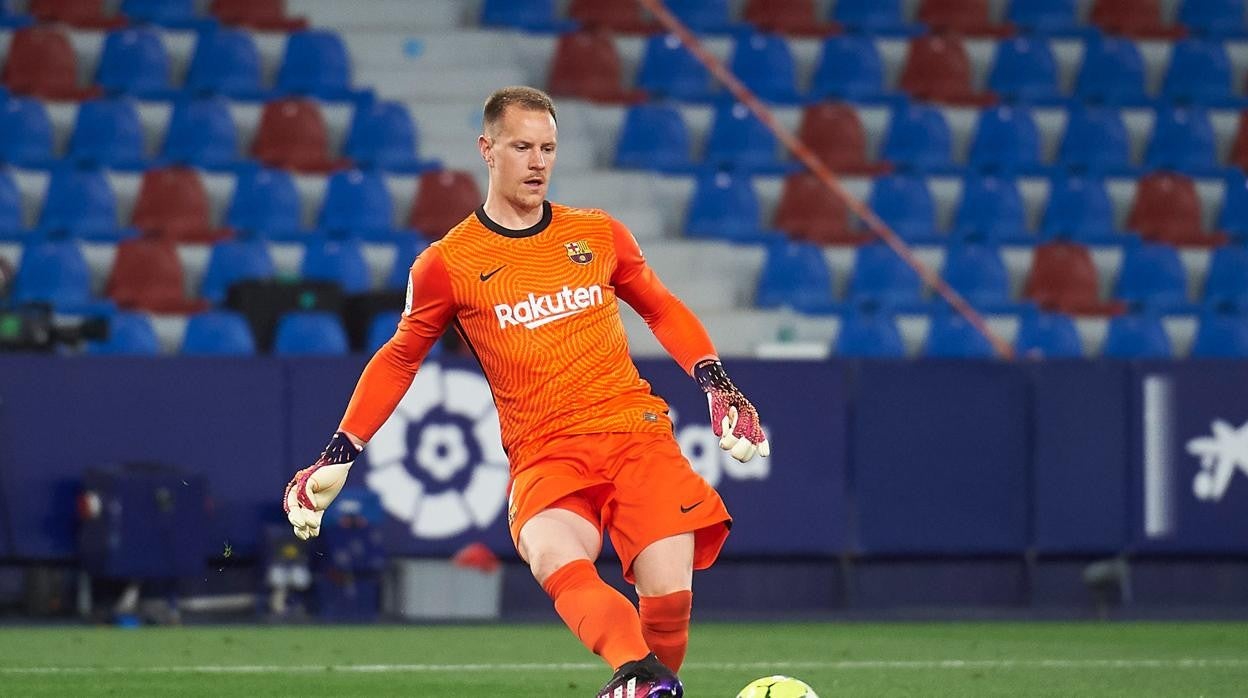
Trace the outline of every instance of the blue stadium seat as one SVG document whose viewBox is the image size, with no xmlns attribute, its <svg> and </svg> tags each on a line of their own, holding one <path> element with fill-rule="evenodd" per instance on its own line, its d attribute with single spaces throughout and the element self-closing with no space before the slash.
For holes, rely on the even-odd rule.
<svg viewBox="0 0 1248 698">
<path fill-rule="evenodd" d="M 68 236 L 90 239 L 115 241 L 132 235 L 135 231 L 119 228 L 116 199 L 104 172 L 98 169 L 82 169 L 69 165 L 62 165 L 52 171 L 37 229 L 50 236 Z"/>
<path fill-rule="evenodd" d="M 724 104 L 717 109 L 705 144 L 704 165 L 716 169 L 736 169 L 749 172 L 779 173 L 794 169 L 793 164 L 781 159 L 777 137 L 747 108 L 740 103 Z"/>
<path fill-rule="evenodd" d="M 82 164 L 122 169 L 143 169 L 146 165 L 144 154 L 144 135 L 136 104 L 132 100 L 124 98 L 103 98 L 82 103 L 79 108 L 74 128 L 69 140 L 68 157 Z"/>
<path fill-rule="evenodd" d="M 349 344 L 345 331 L 337 315 L 325 312 L 294 312 L 284 314 L 278 321 L 275 331 L 273 353 L 280 356 L 321 356 L 342 355 L 349 352 Z"/>
<path fill-rule="evenodd" d="M 1242 36 L 1245 31 L 1245 0 L 1183 0 L 1178 13 L 1178 21 L 1196 33 L 1211 35 L 1223 35 Z"/>
<path fill-rule="evenodd" d="M 378 168 L 388 171 L 408 173 L 418 173 L 428 169 L 436 169 L 441 164 L 435 160 L 424 160 L 419 157 L 419 146 L 418 131 L 406 106 L 398 101 L 375 101 L 366 105 L 362 104 L 356 107 L 343 149 L 345 155 L 351 158 L 361 168 Z"/>
<path fill-rule="evenodd" d="M 917 103 L 908 103 L 894 109 L 882 144 L 882 158 L 896 164 L 903 169 L 928 170 L 938 170 L 950 167 L 952 139 L 949 127 L 942 113 L 937 108 Z"/>
<path fill-rule="evenodd" d="M 795 103 L 801 100 L 797 87 L 796 66 L 787 41 L 781 36 L 754 33 L 737 39 L 730 62 L 730 70 L 761 99 L 779 103 Z"/>
<path fill-rule="evenodd" d="M 230 206 L 226 215 L 226 222 L 229 227 L 247 235 L 278 238 L 296 237 L 301 235 L 300 200 L 291 175 L 283 170 L 254 168 L 246 170 L 239 174 Z"/>
<path fill-rule="evenodd" d="M 318 219 L 318 229 L 334 236 L 359 237 L 372 239 L 389 237 L 394 231 L 393 208 L 392 199 L 381 174 L 377 172 L 354 169 L 338 172 L 330 176 L 321 210 Z"/>
<path fill-rule="evenodd" d="M 858 35 L 842 35 L 828 38 L 823 44 L 821 55 L 811 83 L 810 97 L 817 100 L 830 98 L 847 99 L 860 99 L 876 97 L 885 93 L 885 84 L 883 63 L 875 43 L 871 37 Z"/>
<path fill-rule="evenodd" d="M 133 22 L 154 24 L 172 27 L 186 27 L 193 26 L 202 20 L 195 14 L 195 0 L 122 0 L 119 12 Z"/>
<path fill-rule="evenodd" d="M 12 176 L 6 171 L 0 168 L 0 240 L 10 240 L 21 241 L 27 236 L 23 219 L 21 194 Z"/>
<path fill-rule="evenodd" d="M 1050 100 L 1060 96 L 1056 63 L 1047 39 L 1021 36 L 999 43 L 988 81 L 989 89 L 1008 101 Z"/>
<path fill-rule="evenodd" d="M 1164 169 L 1199 174 L 1217 170 L 1217 157 L 1214 131 L 1207 113 L 1202 108 L 1161 108 L 1157 114 L 1151 138 L 1144 160 L 1146 167 L 1153 169 Z"/>
<path fill-rule="evenodd" d="M 1130 169 L 1130 140 L 1120 112 L 1117 108 L 1088 106 L 1074 108 L 1070 111 L 1065 131 L 1059 148 L 1058 161 L 1069 170 L 1080 172 L 1107 173 L 1123 172 Z"/>
<path fill-rule="evenodd" d="M 1015 341 L 1015 352 L 1021 358 L 1081 358 L 1083 354 L 1082 341 L 1072 318 L 1064 314 L 1035 311 L 1022 313 Z"/>
<path fill-rule="evenodd" d="M 909 241 L 929 241 L 935 237 L 935 209 L 933 200 L 925 179 L 907 175 L 890 175 L 874 180 L 867 202 L 868 206 L 897 234 Z"/>
<path fill-rule="evenodd" d="M 118 30 L 108 34 L 101 54 L 95 81 L 108 92 L 130 94 L 143 97 L 166 98 L 172 96 L 170 60 L 159 33 L 149 28 L 137 27 Z"/>
<path fill-rule="evenodd" d="M 683 45 L 675 35 L 664 34 L 650 37 L 647 42 L 636 80 L 638 87 L 644 90 L 652 97 L 668 97 L 681 100 L 702 101 L 712 99 L 722 93 L 713 82 L 709 72 Z"/>
<path fill-rule="evenodd" d="M 394 335 L 402 314 L 397 311 L 376 313 L 369 324 L 366 340 L 366 352 L 374 353 Z M 433 348 L 439 348 L 441 343 L 436 343 Z M 431 351 L 431 355 L 435 352 Z"/>
<path fill-rule="evenodd" d="M 22 166 L 37 167 L 47 166 L 53 158 L 53 129 L 46 108 L 40 100 L 32 98 L 8 96 L 0 107 L 0 161 Z"/>
<path fill-rule="evenodd" d="M 306 30 L 289 34 L 281 66 L 276 79 L 276 89 L 283 93 L 306 94 L 329 99 L 342 99 L 356 96 L 351 87 L 351 66 L 346 47 L 337 33 L 323 30 Z"/>
<path fill-rule="evenodd" d="M 555 0 L 486 0 L 483 5 L 480 21 L 485 26 L 521 29 L 532 31 L 544 31 L 555 32 L 568 31 L 575 28 L 575 23 L 558 19 Z"/>
<path fill-rule="evenodd" d="M 229 102 L 222 96 L 175 101 L 162 151 L 163 158 L 172 163 L 192 165 L 209 169 L 227 169 L 237 166 L 240 162 L 237 130 L 229 109 Z"/>
<path fill-rule="evenodd" d="M 1013 0 L 1009 3 L 1008 16 L 1009 21 L 1029 33 L 1067 32 L 1076 29 L 1078 25 L 1077 0 Z"/>
<path fill-rule="evenodd" d="M 1248 315 L 1241 313 L 1228 313 L 1206 312 L 1201 316 L 1190 354 L 1194 358 L 1230 358 L 1241 359 L 1248 358 Z"/>
<path fill-rule="evenodd" d="M 1171 102 L 1205 104 L 1212 104 L 1226 100 L 1232 96 L 1232 67 L 1226 50 L 1221 42 L 1190 39 L 1175 43 L 1162 87 L 1162 96 Z"/>
<path fill-rule="evenodd" d="M 838 356 L 849 358 L 903 358 L 905 354 L 905 347 L 893 317 L 886 312 L 856 309 L 843 315 L 836 341 L 835 352 Z"/>
<path fill-rule="evenodd" d="M 748 177 L 721 172 L 700 176 L 690 201 L 686 215 L 685 234 L 691 238 L 716 239 L 735 242 L 759 242 L 781 234 L 773 231 L 766 231 L 761 228 L 761 214 L 756 194 Z"/>
<path fill-rule="evenodd" d="M 982 171 L 1003 172 L 1016 172 L 1034 169 L 1040 166 L 1040 148 L 1039 133 L 1029 110 L 1013 106 L 1001 106 L 981 111 L 968 154 L 968 165 Z"/>
<path fill-rule="evenodd" d="M 428 247 L 430 243 L 423 237 L 415 233 L 395 236 L 394 241 L 395 252 L 394 261 L 386 280 L 385 289 L 405 289 L 408 283 L 410 267 L 418 255 Z"/>
<path fill-rule="evenodd" d="M 106 340 L 88 342 L 87 353 L 93 355 L 102 355 L 155 356 L 160 354 L 160 345 L 154 329 L 148 317 L 139 312 L 115 312 L 108 316 L 109 333 Z"/>
<path fill-rule="evenodd" d="M 728 32 L 741 27 L 731 20 L 731 14 L 728 0 L 667 0 L 666 4 L 669 10 L 691 29 L 696 32 L 711 33 Z"/>
<path fill-rule="evenodd" d="M 860 247 L 856 253 L 854 267 L 847 294 L 848 301 L 856 302 L 873 302 L 888 306 L 911 306 L 921 303 L 922 282 L 916 272 L 909 266 L 890 248 L 882 244 L 873 244 Z"/>
<path fill-rule="evenodd" d="M 865 30 L 870 33 L 885 31 L 909 30 L 912 26 L 903 20 L 901 0 L 838 0 L 833 10 L 833 19 L 852 30 Z"/>
<path fill-rule="evenodd" d="M 959 244 L 948 247 L 941 275 L 948 284 L 974 306 L 981 307 L 1001 306 L 1010 302 L 1009 275 L 996 247 L 977 244 Z"/>
<path fill-rule="evenodd" d="M 694 167 L 691 161 L 691 144 L 689 132 L 679 110 L 669 105 L 650 103 L 630 107 L 625 116 L 616 147 L 615 167 L 632 169 L 655 170 L 663 172 L 688 172 Z"/>
<path fill-rule="evenodd" d="M 1227 178 L 1225 194 L 1221 211 L 1218 220 L 1218 228 L 1223 232 L 1233 237 L 1242 239 L 1248 237 L 1248 178 L 1241 172 L 1235 172 Z"/>
<path fill-rule="evenodd" d="M 301 277 L 305 279 L 338 283 L 346 294 L 368 292 L 371 283 L 368 268 L 364 258 L 361 243 L 355 240 L 331 240 L 329 241 L 312 241 L 307 244 L 300 271 Z"/>
<path fill-rule="evenodd" d="M 224 301 L 231 285 L 239 281 L 251 279 L 268 279 L 275 275 L 274 265 L 264 242 L 259 240 L 223 241 L 212 246 L 199 295 L 214 304 L 219 304 Z"/>
<path fill-rule="evenodd" d="M 1100 36 L 1086 41 L 1083 61 L 1076 83 L 1076 95 L 1083 100 L 1113 104 L 1146 102 L 1144 65 L 1140 52 L 1134 42 L 1128 39 Z"/>
<path fill-rule="evenodd" d="M 1133 313 L 1114 317 L 1109 320 L 1107 335 L 1101 356 L 1111 358 L 1134 359 L 1167 359 L 1172 357 L 1171 342 L 1158 316 L 1146 313 Z"/>
<path fill-rule="evenodd" d="M 186 89 L 196 93 L 221 94 L 236 98 L 261 99 L 272 94 L 262 86 L 262 65 L 258 49 L 249 32 L 226 27 L 219 27 L 201 33 L 185 81 Z"/>
<path fill-rule="evenodd" d="M 766 257 L 758 282 L 755 298 L 755 306 L 762 308 L 790 307 L 802 312 L 815 313 L 830 312 L 833 308 L 832 275 L 819 245 L 802 242 L 779 240 L 767 245 Z"/>
<path fill-rule="evenodd" d="M 256 354 L 256 345 L 250 328 L 246 320 L 241 314 L 232 311 L 218 310 L 192 315 L 188 320 L 180 352 L 184 355 L 207 356 L 249 356 Z"/>
<path fill-rule="evenodd" d="M 1022 197 L 1013 179 L 990 176 L 973 176 L 965 180 L 952 231 L 960 238 L 997 241 L 1027 241 L 1034 237 L 1027 231 L 1025 210 Z"/>
<path fill-rule="evenodd" d="M 943 308 L 932 314 L 928 333 L 922 355 L 932 358 L 981 359 L 996 357 L 995 351 L 988 339 L 964 318 L 961 314 Z"/>
<path fill-rule="evenodd" d="M 1248 309 L 1248 248 L 1241 243 L 1220 247 L 1212 252 L 1209 270 L 1205 285 L 1204 298 L 1207 303 L 1215 304 L 1224 303 L 1232 304 L 1244 309 Z"/>
<path fill-rule="evenodd" d="M 1103 181 L 1096 178 L 1071 176 L 1054 180 L 1050 190 L 1050 194 L 1041 225 L 1041 234 L 1048 239 L 1058 237 L 1083 242 L 1103 242 L 1115 235 L 1113 207 Z"/>
<path fill-rule="evenodd" d="M 92 300 L 89 269 L 84 256 L 76 243 L 67 240 L 32 243 L 25 245 L 24 250 L 11 293 L 11 301 L 16 304 L 35 302 L 49 303 L 61 310 L 80 308 Z"/>
<path fill-rule="evenodd" d="M 1164 244 L 1140 243 L 1129 245 L 1125 249 L 1120 271 L 1115 286 L 1115 296 L 1135 306 L 1155 310 L 1165 310 L 1181 308 L 1187 304 L 1186 274 L 1176 248 Z"/>
</svg>

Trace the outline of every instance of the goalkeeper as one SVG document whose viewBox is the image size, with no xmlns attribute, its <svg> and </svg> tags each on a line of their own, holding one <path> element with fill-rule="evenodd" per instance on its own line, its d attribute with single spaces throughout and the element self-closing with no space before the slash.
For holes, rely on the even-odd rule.
<svg viewBox="0 0 1248 698">
<path fill-rule="evenodd" d="M 489 173 L 486 202 L 415 260 L 410 271 L 406 307 L 394 336 L 376 353 L 363 372 L 339 428 L 315 465 L 298 472 L 287 488 L 284 505 L 298 538 L 318 535 L 322 514 L 342 487 L 352 462 L 404 396 L 424 356 L 451 324 L 477 355 L 494 395 L 511 470 L 508 516 L 513 542 L 571 631 L 616 671 L 599 695 L 680 696 L 683 690 L 676 676 L 686 653 L 692 598 L 692 573 L 715 562 L 732 521 L 719 495 L 693 470 L 678 448 L 665 403 L 652 393 L 631 360 L 617 301 L 624 300 L 640 314 L 663 346 L 707 394 L 712 426 L 724 449 L 741 462 L 770 453 L 755 409 L 729 379 L 701 322 L 655 277 L 629 230 L 602 211 L 554 205 L 545 199 L 556 157 L 556 110 L 546 93 L 525 86 L 500 89 L 486 101 L 478 147 Z M 606 532 L 610 534 L 627 579 L 639 594 L 639 608 L 600 579 L 594 566 Z"/>
</svg>

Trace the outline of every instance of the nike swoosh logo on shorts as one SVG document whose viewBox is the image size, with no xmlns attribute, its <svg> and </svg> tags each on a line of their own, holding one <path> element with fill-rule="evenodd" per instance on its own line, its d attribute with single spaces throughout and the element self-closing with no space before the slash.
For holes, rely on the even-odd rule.
<svg viewBox="0 0 1248 698">
<path fill-rule="evenodd" d="M 686 514 L 690 512 L 702 504 L 704 500 L 696 503 L 687 507 L 683 505 L 679 507 L 682 514 Z"/>
</svg>

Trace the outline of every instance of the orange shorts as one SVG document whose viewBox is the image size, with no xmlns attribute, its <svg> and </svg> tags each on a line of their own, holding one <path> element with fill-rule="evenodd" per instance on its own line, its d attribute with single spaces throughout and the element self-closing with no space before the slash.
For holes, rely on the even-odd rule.
<svg viewBox="0 0 1248 698">
<path fill-rule="evenodd" d="M 518 548 L 519 533 L 528 520 L 545 509 L 558 508 L 572 511 L 594 524 L 601 533 L 608 533 L 621 562 L 625 579 L 633 584 L 632 563 L 647 545 L 664 538 L 692 531 L 695 535 L 694 569 L 705 569 L 713 564 L 725 542 L 732 521 L 720 496 L 691 466 L 671 433 L 658 433 L 606 433 L 557 437 L 541 447 L 527 463 L 519 464 L 511 484 L 508 512 L 511 535 Z"/>
</svg>

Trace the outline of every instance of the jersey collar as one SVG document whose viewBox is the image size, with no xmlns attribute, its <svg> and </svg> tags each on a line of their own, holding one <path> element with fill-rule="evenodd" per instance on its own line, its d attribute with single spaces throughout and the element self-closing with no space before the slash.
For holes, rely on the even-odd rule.
<svg viewBox="0 0 1248 698">
<path fill-rule="evenodd" d="M 549 201 L 544 201 L 542 218 L 535 224 L 527 228 L 517 230 L 504 227 L 493 220 L 486 214 L 483 204 L 475 210 L 475 215 L 484 226 L 495 233 L 511 238 L 525 238 L 541 233 L 550 225 L 552 218 L 552 208 Z"/>
</svg>

